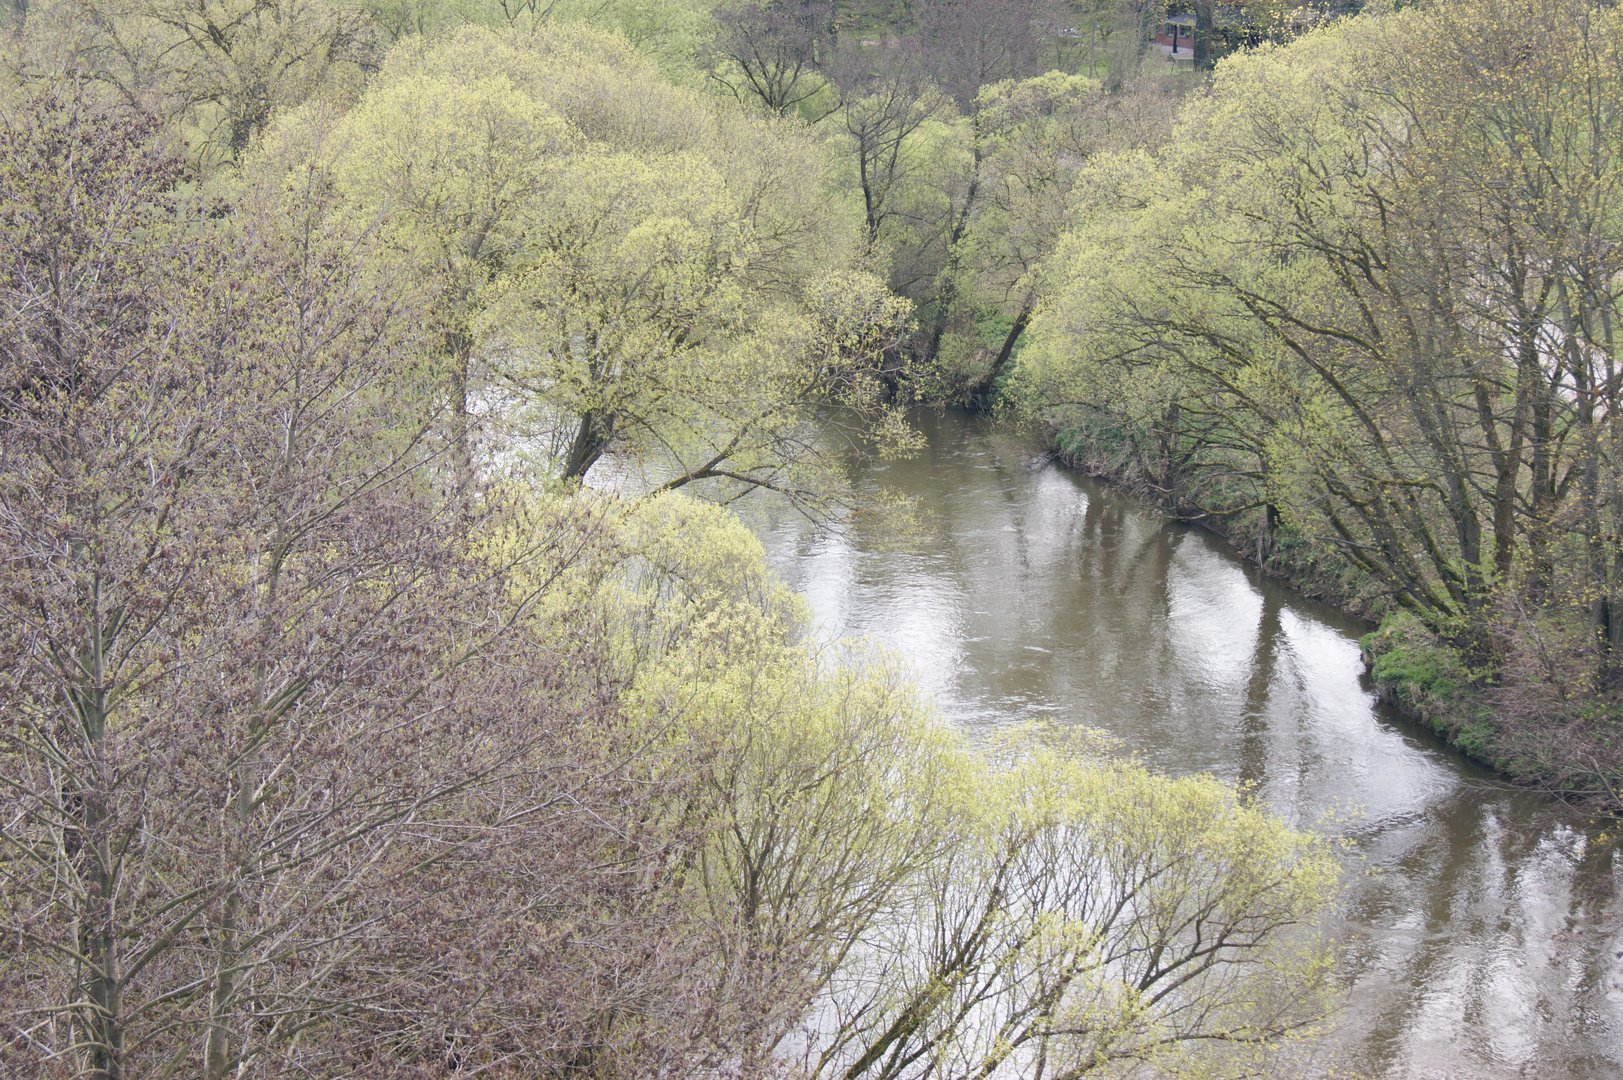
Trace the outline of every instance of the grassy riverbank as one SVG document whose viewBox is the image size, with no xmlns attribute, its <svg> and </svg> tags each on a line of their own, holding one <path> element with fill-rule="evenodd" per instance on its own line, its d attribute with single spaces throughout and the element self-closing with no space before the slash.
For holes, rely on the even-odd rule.
<svg viewBox="0 0 1623 1080">
<path fill-rule="evenodd" d="M 1623 703 L 1617 694 L 1535 682 L 1515 671 L 1474 669 L 1462 654 L 1384 596 L 1378 582 L 1281 521 L 1259 508 L 1225 514 L 1193 510 L 1176 477 L 1170 482 L 1147 471 L 1130 435 L 1116 430 L 1054 426 L 1046 434 L 1056 459 L 1074 470 L 1103 481 L 1175 519 L 1201 527 L 1227 541 L 1238 556 L 1303 595 L 1370 622 L 1375 628 L 1361 639 L 1364 659 L 1380 699 L 1473 759 L 1524 785 L 1589 811 L 1623 814 Z"/>
</svg>

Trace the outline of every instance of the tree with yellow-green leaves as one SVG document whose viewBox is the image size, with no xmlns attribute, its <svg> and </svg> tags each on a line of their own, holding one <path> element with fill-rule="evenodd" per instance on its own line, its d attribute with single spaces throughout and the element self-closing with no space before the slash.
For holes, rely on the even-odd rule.
<svg viewBox="0 0 1623 1080">
<path fill-rule="evenodd" d="M 1170 781 L 1133 766 L 1068 752 L 1065 737 L 1045 749 L 1041 730 L 1012 733 L 1029 744 L 1017 753 L 970 762 L 951 847 L 929 861 L 903 904 L 878 924 L 830 983 L 824 1011 L 806 1032 L 804 1058 L 812 1075 L 855 1077 L 985 1077 L 1010 1067 L 1041 1077 L 1112 1076 L 1148 1069 L 1165 1076 L 1248 1076 L 1313 1031 L 1333 1004 L 1332 954 L 1305 913 L 1334 889 L 1340 863 L 1329 846 L 1296 833 L 1207 777 Z"/>
<path fill-rule="evenodd" d="M 690 78 L 695 51 L 709 21 L 708 5 L 697 0 L 34 0 L 10 5 L 22 66 L 64 64 L 112 87 L 128 100 L 156 104 L 187 142 L 192 162 L 208 171 L 234 166 L 275 116 L 315 99 L 346 107 L 362 93 L 391 44 L 414 37 L 441 39 L 467 24 L 524 35 L 572 25 L 589 25 L 625 39 L 642 59 L 655 61 L 671 78 Z"/>
<path fill-rule="evenodd" d="M 1099 154 L 1165 141 L 1165 114 L 1175 108 L 1182 84 L 1144 78 L 1107 94 L 1094 78 L 1051 71 L 1027 79 L 1007 79 L 981 86 L 961 116 L 950 115 L 914 133 L 908 160 L 914 167 L 893 197 L 895 215 L 907 225 L 890 227 L 887 239 L 899 249 L 898 263 L 925 276 L 904 286 L 919 303 L 923 326 L 914 346 L 929 362 L 932 393 L 979 409 L 994 404 L 1037 305 L 1046 293 L 1051 257 L 1073 221 L 1072 193 L 1086 166 Z"/>
<path fill-rule="evenodd" d="M 445 285 L 440 310 L 453 407 L 465 428 L 470 410 L 497 409 L 517 422 L 513 435 L 564 480 L 582 480 L 607 452 L 647 486 L 670 488 L 708 480 L 728 497 L 759 488 L 785 492 L 806 508 L 825 506 L 837 488 L 836 455 L 872 437 L 893 448 L 909 442 L 880 370 L 903 327 L 905 310 L 862 265 L 859 227 L 826 192 L 814 147 L 786 124 L 714 109 L 695 93 L 672 86 L 620 39 L 575 27 L 504 36 L 469 27 L 441 43 L 410 42 L 395 49 L 373 89 L 349 115 L 331 124 L 314 114 L 289 118 L 275 139 L 315 141 L 342 163 L 346 196 L 355 206 L 387 211 L 401 255 Z"/>
<path fill-rule="evenodd" d="M 1317 921 L 1343 870 L 1333 845 L 1295 830 L 1208 777 L 1170 780 L 1107 758 L 1085 738 L 1026 727 L 973 751 L 922 707 L 893 661 L 861 650 L 836 661 L 800 640 L 804 610 L 765 570 L 757 540 L 720 509 L 668 495 L 639 505 L 625 521 L 629 561 L 596 582 L 628 692 L 644 714 L 715 747 L 698 767 L 704 791 L 681 805 L 689 820 L 710 814 L 706 841 L 664 880 L 692 902 L 692 931 L 708 942 L 701 980 L 718 979 L 758 1011 L 737 1015 L 734 1046 L 744 1076 L 783 1068 L 808 1077 L 984 1077 L 1012 1064 L 1042 1076 L 1119 1075 L 1147 1067 L 1167 1076 L 1247 1076 L 1313 1034 L 1336 1003 L 1332 950 Z"/>
<path fill-rule="evenodd" d="M 1103 141 L 1105 108 L 1097 82 L 1082 76 L 1067 76 L 1057 71 L 1026 80 L 1005 80 L 980 88 L 969 115 L 970 143 L 968 167 L 954 199 L 946 239 L 947 254 L 934 297 L 929 351 L 943 369 L 956 376 L 956 391 L 972 404 L 984 402 L 1006 369 L 1041 291 L 1040 271 L 1067 220 L 1068 199 L 1077 171 Z M 976 321 L 989 311 L 1007 319 L 1007 328 L 982 369 L 975 372 Z"/>
<path fill-rule="evenodd" d="M 1034 400 L 1110 443 L 1119 463 L 1183 514 L 1256 514 L 1267 532 L 1281 519 L 1460 652 L 1468 680 L 1515 683 L 1514 710 L 1565 717 L 1581 729 L 1579 702 L 1612 695 L 1619 677 L 1619 467 L 1615 451 L 1620 252 L 1612 238 L 1623 215 L 1623 62 L 1616 11 L 1550 0 L 1527 10 L 1485 0 L 1358 17 L 1220 66 L 1210 95 L 1186 106 L 1172 146 L 1103 160 L 1082 182 L 1080 212 L 1023 371 Z M 1524 752 L 1555 776 L 1578 766 L 1554 764 L 1546 740 Z M 1583 772 L 1616 770 L 1588 760 Z"/>
</svg>

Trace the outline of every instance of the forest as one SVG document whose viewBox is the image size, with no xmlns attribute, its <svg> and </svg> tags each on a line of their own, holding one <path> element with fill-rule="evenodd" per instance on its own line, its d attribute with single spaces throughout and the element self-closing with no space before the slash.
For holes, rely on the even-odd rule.
<svg viewBox="0 0 1623 1080">
<path fill-rule="evenodd" d="M 1350 869 L 1337 842 L 1280 820 L 1244 787 L 1153 773 L 1089 731 L 1030 724 L 974 738 L 943 721 L 899 658 L 869 643 L 822 640 L 732 507 L 772 499 L 823 525 L 864 513 L 849 469 L 917 451 L 914 408 L 960 406 L 1039 430 L 1068 461 L 1228 537 L 1270 569 L 1382 622 L 1366 643 L 1383 687 L 1485 760 L 1575 800 L 1616 801 L 1623 782 L 1623 459 L 1613 421 L 1623 64 L 1614 9 L 1567 0 L 1349 7 L 971 0 L 11 0 L 0 53 L 0 1071 L 38 1078 L 257 1077 L 1235 1077 L 1309 1072 L 1341 999 L 1330 920 Z M 1171 15 L 1189 16 L 1191 65 L 1170 63 L 1155 41 Z"/>
</svg>

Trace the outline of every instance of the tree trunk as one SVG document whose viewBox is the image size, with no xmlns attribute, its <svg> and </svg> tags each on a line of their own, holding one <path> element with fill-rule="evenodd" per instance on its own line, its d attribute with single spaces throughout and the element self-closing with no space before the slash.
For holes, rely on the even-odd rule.
<svg viewBox="0 0 1623 1080">
<path fill-rule="evenodd" d="M 79 932 L 79 947 L 91 966 L 77 1006 L 83 1010 L 92 1074 L 100 1080 L 122 1080 L 123 1032 L 121 959 L 115 923 L 120 861 L 114 854 L 106 834 L 112 815 L 106 800 L 115 787 L 104 774 L 101 749 L 107 729 L 107 709 L 103 599 L 99 577 L 91 587 L 92 626 L 83 666 L 90 685 L 80 683 L 73 692 L 73 718 L 90 750 L 88 765 L 91 774 L 83 776 L 80 789 L 73 791 L 67 810 L 77 811 L 82 824 L 80 848 L 89 858 L 87 899 Z"/>
<path fill-rule="evenodd" d="M 607 448 L 609 440 L 598 430 L 598 415 L 594 412 L 587 412 L 580 417 L 576 433 L 565 459 L 563 478 L 568 481 L 581 481 Z"/>
<path fill-rule="evenodd" d="M 1203 70 L 1211 68 L 1213 61 L 1212 55 L 1216 4 L 1210 0 L 1198 0 L 1193 6 L 1196 22 L 1193 38 L 1193 62 L 1195 67 Z"/>
<path fill-rule="evenodd" d="M 1032 297 L 1027 295 L 997 355 L 983 377 L 967 390 L 966 399 L 967 406 L 977 411 L 982 410 L 989 404 L 992 390 L 1007 366 L 1014 348 L 1027 325 L 1032 314 Z"/>
<path fill-rule="evenodd" d="M 464 490 L 472 479 L 472 457 L 468 403 L 470 366 L 473 343 L 470 335 L 453 330 L 446 337 L 452 360 L 449 394 L 452 413 L 452 454 L 457 490 Z"/>
<path fill-rule="evenodd" d="M 954 219 L 947 238 L 947 264 L 942 276 L 942 287 L 936 301 L 936 307 L 927 354 L 928 359 L 933 360 L 938 356 L 941 340 L 945 332 L 956 299 L 958 275 L 962 267 L 962 250 L 960 246 L 966 233 L 980 187 L 980 173 L 984 152 L 980 128 L 981 117 L 978 108 L 973 121 L 972 166 L 963 204 Z"/>
<path fill-rule="evenodd" d="M 230 1034 L 227 1019 L 236 991 L 236 957 L 237 919 L 240 909 L 240 895 L 234 890 L 226 900 L 221 923 L 217 930 L 218 940 L 213 987 L 210 998 L 208 1031 L 204 1047 L 204 1076 L 209 1080 L 223 1080 L 231 1067 Z"/>
</svg>

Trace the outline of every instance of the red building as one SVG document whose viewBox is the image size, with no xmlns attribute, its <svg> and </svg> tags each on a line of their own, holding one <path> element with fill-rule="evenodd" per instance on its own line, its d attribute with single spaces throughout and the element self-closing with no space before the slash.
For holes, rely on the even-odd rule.
<svg viewBox="0 0 1623 1080">
<path fill-rule="evenodd" d="M 1214 7 L 1209 50 L 1214 59 L 1254 41 L 1258 38 L 1257 30 L 1247 15 L 1242 4 L 1221 4 Z M 1152 43 L 1172 62 L 1193 61 L 1198 21 L 1195 13 L 1169 10 L 1152 37 Z"/>
</svg>

